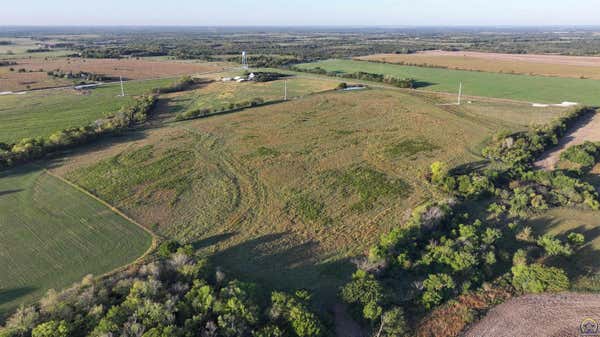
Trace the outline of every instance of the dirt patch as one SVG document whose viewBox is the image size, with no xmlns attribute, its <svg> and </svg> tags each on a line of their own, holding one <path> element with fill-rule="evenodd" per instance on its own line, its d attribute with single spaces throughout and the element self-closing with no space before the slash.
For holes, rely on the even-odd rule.
<svg viewBox="0 0 600 337">
<path fill-rule="evenodd" d="M 46 88 L 73 84 L 72 80 L 54 78 L 47 75 L 46 71 L 59 70 L 66 72 L 86 72 L 113 77 L 121 76 L 125 79 L 132 80 L 181 76 L 182 75 L 224 70 L 227 64 L 215 63 L 204 63 L 177 61 L 155 61 L 140 59 L 95 59 L 73 58 L 56 58 L 54 59 L 31 59 L 19 60 L 17 65 L 11 66 L 15 71 L 0 72 L 0 91 L 16 91 L 20 90 Z M 24 69 L 28 72 L 18 72 L 18 69 Z"/>
<path fill-rule="evenodd" d="M 600 141 L 600 114 L 597 113 L 587 117 L 582 118 L 573 128 L 572 132 L 559 140 L 559 144 L 543 154 L 540 158 L 534 165 L 539 168 L 550 170 L 554 169 L 556 164 L 560 160 L 560 155 L 563 151 L 572 146 L 581 144 L 587 141 Z"/>
<path fill-rule="evenodd" d="M 537 337 L 557 337 L 580 336 L 580 325 L 584 319 L 589 318 L 597 321 L 600 317 L 600 295 L 592 294 L 560 293 L 562 294 L 528 295 L 510 300 L 494 308 L 481 320 L 464 333 L 462 337 L 481 337 L 485 336 L 504 337 L 522 336 Z"/>
</svg>

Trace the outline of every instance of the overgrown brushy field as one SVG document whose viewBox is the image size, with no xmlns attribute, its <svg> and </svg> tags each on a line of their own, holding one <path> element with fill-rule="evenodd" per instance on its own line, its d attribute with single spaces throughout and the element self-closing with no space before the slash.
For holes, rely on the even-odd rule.
<svg viewBox="0 0 600 337">
<path fill-rule="evenodd" d="M 230 103 L 237 103 L 258 98 L 268 101 L 279 100 L 284 98 L 284 80 L 278 80 L 264 83 L 250 82 L 239 83 L 233 82 L 213 82 L 199 89 L 168 95 L 169 99 L 167 106 L 163 108 L 172 113 L 181 113 L 189 110 L 200 109 L 206 109 L 227 110 Z M 298 97 L 317 92 L 334 89 L 338 83 L 327 81 L 292 77 L 287 79 L 288 98 Z"/>
<path fill-rule="evenodd" d="M 142 255 L 150 247 L 151 237 L 147 232 L 119 216 L 100 203 L 70 186 L 36 168 L 28 166 L 20 169 L 0 173 L 0 245 L 2 249 L 0 255 L 0 317 L 20 304 L 33 301 L 43 294 L 50 288 L 61 289 L 79 280 L 87 274 L 100 275 L 130 262 Z"/>
<path fill-rule="evenodd" d="M 565 56 L 559 55 L 504 54 L 473 52 L 458 52 L 432 51 L 410 54 L 377 54 L 356 58 L 361 60 L 391 63 L 446 67 L 450 69 L 469 70 L 503 73 L 511 73 L 531 75 L 553 76 L 575 78 L 584 78 L 600 79 L 600 63 L 596 57 Z"/>
<path fill-rule="evenodd" d="M 563 101 L 568 101 L 600 106 L 600 80 L 564 78 L 557 78 L 538 76 L 517 75 L 481 72 L 418 67 L 361 61 L 336 59 L 319 62 L 303 64 L 298 67 L 309 69 L 319 67 L 332 72 L 352 73 L 361 71 L 371 73 L 385 74 L 405 78 L 413 78 L 420 82 L 421 89 L 445 92 L 458 92 L 459 81 L 463 82 L 465 95 L 502 98 L 541 103 L 559 103 Z"/>
<path fill-rule="evenodd" d="M 170 79 L 156 80 L 125 83 L 126 97 L 120 97 L 120 85 L 114 84 L 103 86 L 84 92 L 80 92 L 70 89 L 66 89 L 31 92 L 24 95 L 8 95 L 0 96 L 0 142 L 13 142 L 26 137 L 46 136 L 68 127 L 77 127 L 85 125 L 108 114 L 118 111 L 122 106 L 133 102 L 135 95 L 139 95 L 147 92 L 154 88 L 168 85 L 176 80 Z"/>
<path fill-rule="evenodd" d="M 390 90 L 367 90 L 360 92 L 339 92 L 314 95 L 284 103 L 246 110 L 232 114 L 170 124 L 161 128 L 140 132 L 139 140 L 126 145 L 118 144 L 112 150 L 105 148 L 74 156 L 57 172 L 121 208 L 165 236 L 191 243 L 202 252 L 212 255 L 216 263 L 239 276 L 277 288 L 311 288 L 325 302 L 333 300 L 337 288 L 351 273 L 349 258 L 362 253 L 384 232 L 402 222 L 407 210 L 427 198 L 430 193 L 421 176 L 432 161 L 441 160 L 457 165 L 478 159 L 479 146 L 498 129 L 523 129 L 523 124 L 475 113 L 476 104 L 469 107 L 437 106 L 440 99 Z M 103 158 L 95 164 L 91 159 Z"/>
</svg>

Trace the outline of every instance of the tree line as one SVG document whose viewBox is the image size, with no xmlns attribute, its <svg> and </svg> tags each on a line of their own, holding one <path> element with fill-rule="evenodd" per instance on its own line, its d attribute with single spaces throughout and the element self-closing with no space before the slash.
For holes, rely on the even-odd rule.
<svg viewBox="0 0 600 337">
<path fill-rule="evenodd" d="M 209 262 L 194 255 L 192 247 L 167 241 L 161 245 L 153 261 L 137 266 L 133 266 L 124 271 L 99 279 L 87 276 L 80 282 L 61 292 L 51 290 L 35 305 L 20 308 L 7 319 L 5 326 L 0 332 L 0 337 L 95 337 L 118 336 L 163 337 L 316 337 L 330 335 L 329 329 L 320 321 L 312 309 L 311 294 L 303 290 L 288 293 L 277 291 L 271 292 L 252 283 L 232 279 L 219 269 L 211 266 Z"/>
<path fill-rule="evenodd" d="M 27 137 L 13 143 L 0 143 L 0 169 L 11 167 L 45 157 L 59 151 L 76 147 L 93 141 L 107 135 L 116 134 L 146 122 L 157 100 L 157 93 L 185 90 L 192 80 L 186 76 L 168 87 L 153 89 L 150 93 L 136 98 L 132 104 L 123 107 L 117 112 L 80 127 L 67 128 L 56 132 L 47 137 Z"/>
<path fill-rule="evenodd" d="M 389 75 L 378 74 L 359 71 L 354 73 L 346 73 L 334 71 L 328 71 L 320 67 L 310 68 L 292 67 L 292 70 L 296 71 L 329 76 L 333 77 L 337 77 L 375 82 L 385 83 L 401 88 L 415 88 L 417 83 L 415 79 L 409 78 L 400 78 Z"/>
<path fill-rule="evenodd" d="M 353 314 L 380 336 L 455 336 L 473 320 L 479 310 L 488 308 L 513 295 L 566 290 L 572 286 L 569 275 L 555 264 L 562 259 L 568 261 L 584 244 L 586 239 L 582 233 L 570 232 L 560 237 L 548 234 L 536 235 L 527 222 L 531 216 L 554 207 L 567 207 L 600 209 L 599 195 L 593 186 L 577 177 L 561 170 L 550 172 L 539 171 L 532 168 L 535 158 L 558 141 L 576 120 L 595 111 L 590 108 L 577 108 L 547 125 L 534 128 L 528 132 L 499 136 L 482 151 L 490 162 L 481 168 L 451 171 L 446 163 L 434 162 L 425 178 L 435 192 L 432 200 L 414 209 L 408 221 L 381 236 L 379 242 L 371 248 L 367 257 L 359 263 L 352 280 L 342 288 L 342 299 L 352 306 Z M 436 320 L 453 329 L 442 331 L 430 328 L 428 319 Z M 565 154 L 565 157 L 579 159 L 578 155 Z M 589 144 L 584 146 L 586 151 L 592 149 Z"/>
</svg>

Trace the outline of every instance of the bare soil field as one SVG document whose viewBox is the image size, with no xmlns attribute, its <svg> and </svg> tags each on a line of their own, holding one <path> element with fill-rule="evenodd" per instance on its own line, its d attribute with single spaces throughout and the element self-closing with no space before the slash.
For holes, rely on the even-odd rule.
<svg viewBox="0 0 600 337">
<path fill-rule="evenodd" d="M 462 337 L 482 337 L 486 336 L 503 337 L 525 336 L 532 337 L 554 337 L 581 336 L 580 327 L 582 321 L 589 318 L 597 321 L 600 317 L 600 295 L 593 294 L 562 293 L 558 294 L 528 295 L 512 299 L 494 308 L 483 319 L 468 330 Z"/>
<path fill-rule="evenodd" d="M 600 141 L 600 114 L 597 113 L 592 116 L 581 120 L 578 124 L 573 127 L 574 131 L 565 137 L 561 138 L 557 146 L 551 149 L 541 156 L 539 160 L 535 164 L 536 167 L 548 170 L 554 169 L 556 164 L 560 160 L 560 155 L 563 151 L 572 146 L 581 144 L 587 141 Z"/>
<path fill-rule="evenodd" d="M 50 59 L 26 59 L 18 60 L 16 65 L 0 67 L 0 91 L 16 91 L 20 90 L 46 88 L 73 84 L 73 80 L 63 79 L 56 79 L 47 75 L 46 71 L 57 70 L 68 72 L 87 72 L 114 77 L 122 76 L 123 79 L 132 80 L 155 78 L 174 77 L 183 75 L 223 70 L 228 66 L 224 63 L 201 63 L 177 61 L 155 61 L 140 59 L 95 59 L 73 58 L 54 58 Z M 18 69 L 24 69 L 28 72 L 19 72 Z M 14 71 L 6 71 L 10 68 L 14 68 Z"/>
<path fill-rule="evenodd" d="M 453 69 L 480 71 L 539 75 L 565 77 L 600 79 L 600 57 L 588 57 L 553 55 L 519 54 L 510 54 L 475 52 L 428 51 L 411 54 L 378 54 L 356 58 L 360 60 L 376 61 L 391 63 L 437 66 Z"/>
</svg>

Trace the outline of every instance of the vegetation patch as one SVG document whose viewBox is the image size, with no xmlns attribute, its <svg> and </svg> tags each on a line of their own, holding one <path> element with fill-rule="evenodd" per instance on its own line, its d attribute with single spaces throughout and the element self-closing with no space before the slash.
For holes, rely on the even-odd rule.
<svg viewBox="0 0 600 337">
<path fill-rule="evenodd" d="M 289 214 L 294 215 L 298 215 L 303 221 L 307 221 L 313 223 L 317 223 L 323 226 L 331 223 L 332 219 L 325 214 L 325 205 L 322 201 L 318 201 L 309 194 L 297 190 L 293 190 L 292 195 L 289 199 L 286 205 L 286 208 Z"/>
<path fill-rule="evenodd" d="M 424 138 L 416 138 L 412 139 L 407 139 L 400 142 L 394 145 L 388 147 L 385 151 L 387 155 L 393 158 L 409 157 L 413 157 L 419 153 L 430 152 L 440 149 L 440 147 L 432 143 Z"/>
<path fill-rule="evenodd" d="M 280 155 L 280 153 L 278 150 L 271 148 L 263 146 L 261 146 L 254 152 L 254 156 L 265 157 L 275 157 Z"/>
<path fill-rule="evenodd" d="M 352 209 L 358 212 L 372 209 L 376 201 L 382 197 L 397 197 L 402 198 L 406 197 L 411 190 L 410 185 L 400 178 L 392 178 L 385 173 L 376 170 L 370 167 L 358 166 L 341 172 L 336 172 L 332 173 L 336 180 L 335 185 L 342 189 L 348 187 L 359 197 L 359 201 L 351 206 Z"/>
</svg>

